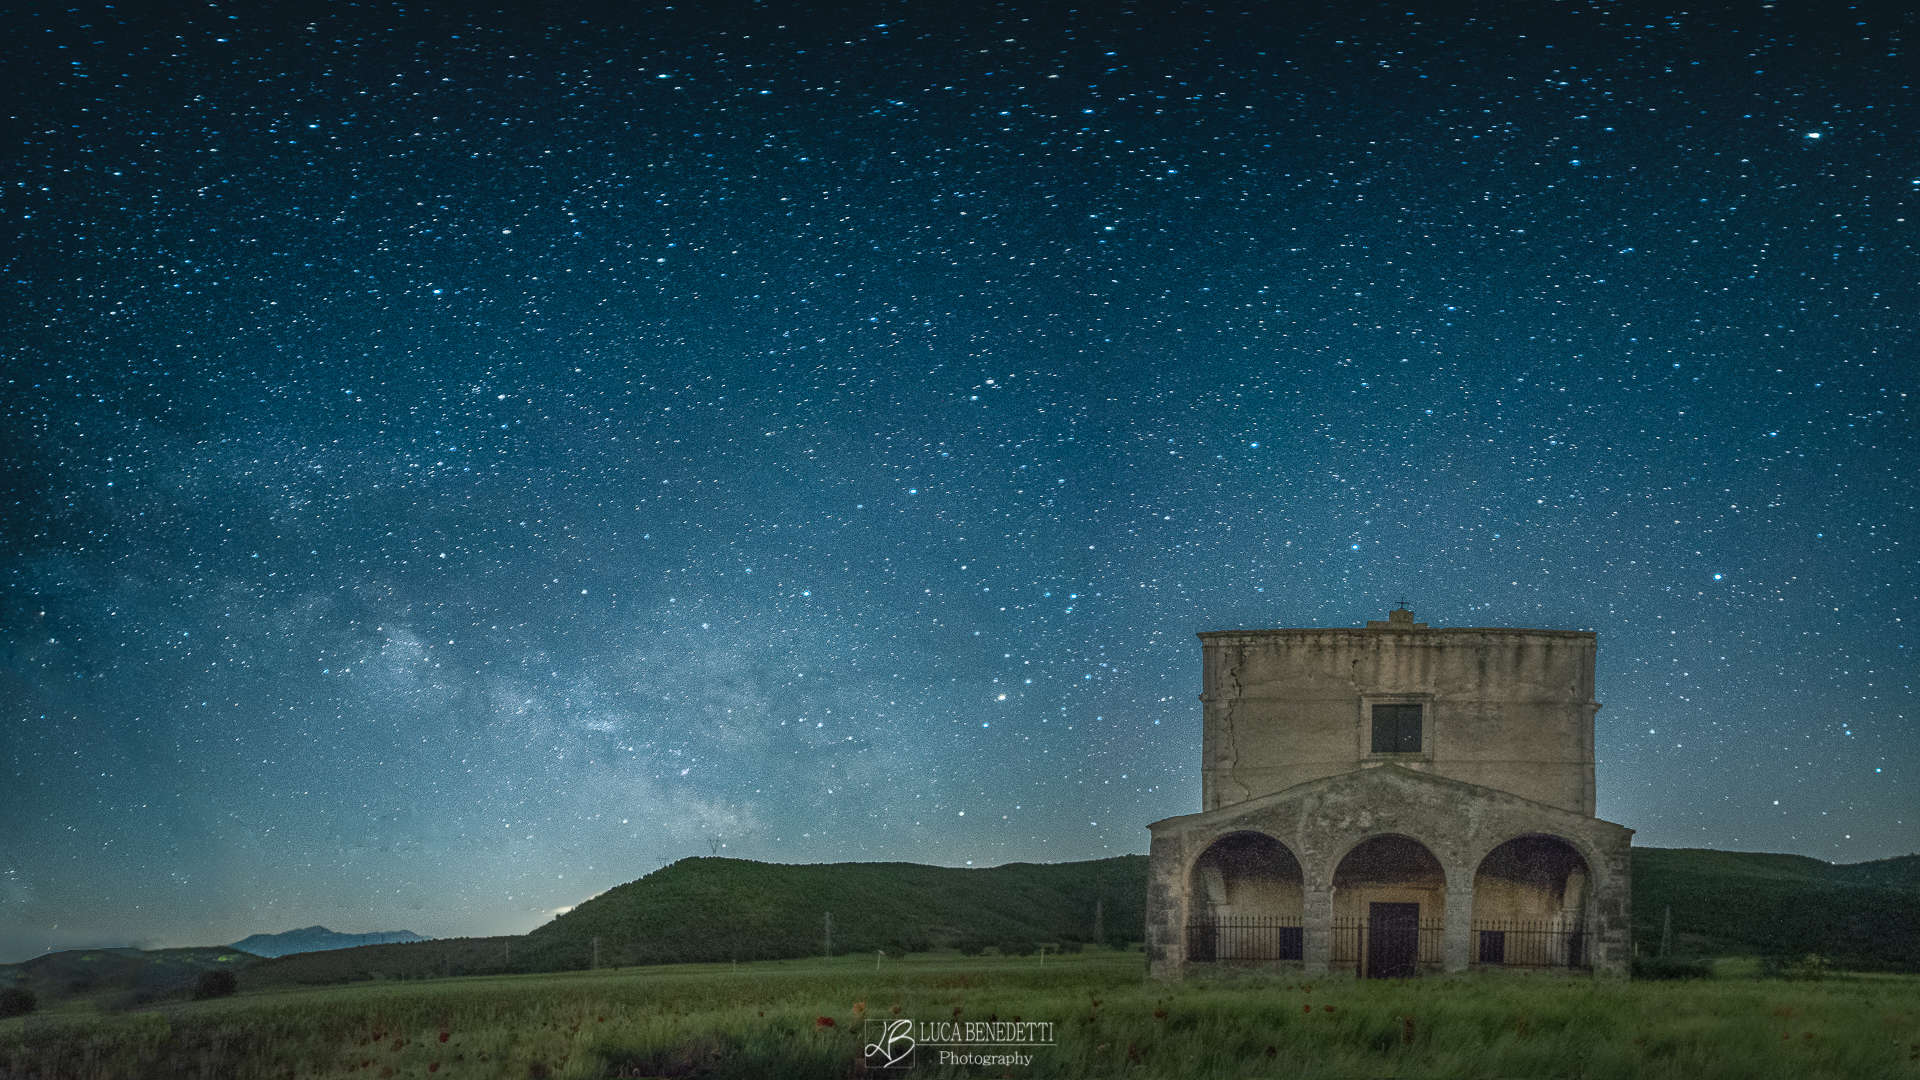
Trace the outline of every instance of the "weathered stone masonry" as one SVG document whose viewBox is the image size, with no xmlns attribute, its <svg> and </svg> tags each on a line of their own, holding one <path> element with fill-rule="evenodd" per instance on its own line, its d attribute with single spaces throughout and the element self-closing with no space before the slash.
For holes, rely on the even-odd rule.
<svg viewBox="0 0 1920 1080">
<path fill-rule="evenodd" d="M 1431 629 L 1402 609 L 1366 628 L 1204 633 L 1203 811 L 1152 824 L 1147 935 L 1151 971 L 1175 979 L 1196 963 L 1269 961 L 1376 975 L 1528 964 L 1624 975 L 1629 966 L 1629 829 L 1594 817 L 1594 634 L 1581 632 L 1505 629 Z M 1410 930 L 1417 913 L 1419 939 L 1391 956 L 1397 917 Z M 1293 929 L 1242 934 L 1235 922 Z"/>
</svg>

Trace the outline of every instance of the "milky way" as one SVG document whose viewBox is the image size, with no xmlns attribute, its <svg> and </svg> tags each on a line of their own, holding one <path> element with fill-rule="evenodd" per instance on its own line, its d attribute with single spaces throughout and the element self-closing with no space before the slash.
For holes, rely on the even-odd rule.
<svg viewBox="0 0 1920 1080">
<path fill-rule="evenodd" d="M 1889 6 L 1807 13 L 1755 4 L 1682 15 L 1573 3 L 1527 15 L 1393 7 L 875 4 L 863 7 L 698 4 L 636 10 L 623 21 L 334 5 L 310 23 L 220 4 L 151 17 L 89 9 L 16 18 L 4 50 L 8 86 L 0 623 L 0 960 L 83 943 L 210 943 L 304 924 L 446 935 L 525 931 L 561 907 L 686 855 L 987 865 L 1144 852 L 1147 821 L 1199 809 L 1199 630 L 1361 624 L 1404 599 L 1431 624 L 1596 630 L 1599 811 L 1647 844 L 1789 851 L 1845 862 L 1910 852 L 1916 844 L 1916 341 L 1914 17 Z"/>
</svg>

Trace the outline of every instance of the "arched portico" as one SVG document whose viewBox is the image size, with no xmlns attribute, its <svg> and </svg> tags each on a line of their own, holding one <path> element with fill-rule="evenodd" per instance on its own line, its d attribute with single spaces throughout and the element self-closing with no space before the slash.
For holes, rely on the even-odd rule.
<svg viewBox="0 0 1920 1080">
<path fill-rule="evenodd" d="M 1360 975 L 1374 977 L 1402 977 L 1443 966 L 1447 900 L 1447 874 L 1439 858 L 1423 842 L 1402 834 L 1383 834 L 1356 843 L 1338 862 L 1331 879 L 1331 934 L 1329 963 L 1333 970 L 1349 969 Z"/>
<path fill-rule="evenodd" d="M 1160 977 L 1177 977 L 1188 963 L 1249 962 L 1255 957 L 1301 964 L 1304 971 L 1390 975 L 1439 970 L 1459 972 L 1480 963 L 1487 930 L 1500 933 L 1483 963 L 1512 967 L 1527 957 L 1528 935 L 1557 935 L 1554 951 L 1535 954 L 1576 970 L 1623 975 L 1630 960 L 1630 830 L 1492 790 L 1389 765 L 1326 779 L 1234 807 L 1155 822 L 1149 872 L 1148 948 L 1151 970 Z M 1264 920 L 1266 937 L 1229 940 L 1228 923 L 1233 919 Z M 1492 927 L 1491 921 L 1543 924 Z"/>
<path fill-rule="evenodd" d="M 1244 830 L 1227 833 L 1210 843 L 1195 860 L 1188 875 L 1189 910 L 1186 951 L 1189 962 L 1255 963 L 1300 960 L 1302 953 L 1301 919 L 1304 895 L 1304 878 L 1299 861 L 1283 843 L 1264 833 Z"/>
<path fill-rule="evenodd" d="M 1584 969 L 1590 966 L 1589 947 L 1593 931 L 1595 883 L 1593 868 L 1571 840 L 1550 834 L 1534 833 L 1515 837 L 1492 848 L 1478 864 L 1473 883 L 1472 939 L 1469 957 L 1473 965 L 1488 967 L 1538 967 Z"/>
</svg>

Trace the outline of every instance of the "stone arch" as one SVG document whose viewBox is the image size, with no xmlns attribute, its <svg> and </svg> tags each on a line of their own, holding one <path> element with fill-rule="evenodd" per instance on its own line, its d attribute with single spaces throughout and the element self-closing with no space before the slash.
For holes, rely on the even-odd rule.
<svg viewBox="0 0 1920 1080">
<path fill-rule="evenodd" d="M 1405 833 L 1387 832 L 1365 837 L 1354 844 L 1335 862 L 1331 880 L 1331 966 L 1336 970 L 1350 966 L 1361 975 L 1408 975 L 1420 968 L 1442 967 L 1448 876 L 1445 864 L 1428 844 Z"/>
<path fill-rule="evenodd" d="M 1334 913 L 1337 918 L 1343 913 L 1340 899 L 1343 891 L 1351 895 L 1356 891 L 1425 891 L 1434 894 L 1431 918 L 1443 918 L 1447 876 L 1446 867 L 1430 845 L 1418 838 L 1400 832 L 1384 832 L 1362 838 L 1353 844 L 1334 862 L 1330 884 L 1335 902 Z M 1429 917 L 1423 906 L 1423 918 Z"/>
<path fill-rule="evenodd" d="M 1477 873 L 1479 868 L 1494 851 L 1512 842 L 1530 837 L 1542 837 L 1556 840 L 1567 845 L 1586 863 L 1590 881 L 1596 889 L 1611 887 L 1612 883 L 1605 852 L 1595 846 L 1588 837 L 1556 832 L 1542 828 L 1506 834 L 1494 842 L 1480 844 L 1471 852 L 1472 858 L 1462 866 Z"/>
<path fill-rule="evenodd" d="M 1335 857 L 1327 860 L 1322 864 L 1325 874 L 1324 884 L 1329 888 L 1337 887 L 1343 865 L 1357 852 L 1378 841 L 1387 840 L 1404 841 L 1419 847 L 1437 865 L 1441 880 L 1440 888 L 1444 889 L 1450 876 L 1447 869 L 1447 860 L 1441 858 L 1440 851 L 1444 849 L 1444 845 L 1436 843 L 1433 839 L 1398 830 L 1388 830 L 1365 834 L 1351 843 Z"/>
<path fill-rule="evenodd" d="M 1298 917 L 1302 910 L 1305 880 L 1301 862 L 1284 842 L 1261 830 L 1238 828 L 1215 837 L 1190 863 L 1186 874 L 1193 915 L 1266 915 Z"/>
<path fill-rule="evenodd" d="M 1300 862 L 1285 843 L 1259 830 L 1241 829 L 1219 834 L 1190 862 L 1186 883 L 1189 900 L 1185 947 L 1189 962 L 1251 963 L 1301 959 L 1303 946 L 1301 922 L 1305 898 L 1305 879 Z"/>
<path fill-rule="evenodd" d="M 1537 830 L 1513 836 L 1488 849 L 1474 868 L 1470 961 L 1479 965 L 1535 967 L 1585 967 L 1595 921 L 1595 898 L 1601 886 L 1595 862 L 1575 839 Z"/>
</svg>

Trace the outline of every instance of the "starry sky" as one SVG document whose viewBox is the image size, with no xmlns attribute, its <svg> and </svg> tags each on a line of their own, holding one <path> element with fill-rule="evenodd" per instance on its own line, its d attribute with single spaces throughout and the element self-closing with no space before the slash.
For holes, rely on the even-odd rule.
<svg viewBox="0 0 1920 1080">
<path fill-rule="evenodd" d="M 1148 821 L 1199 809 L 1200 630 L 1360 624 L 1404 599 L 1431 624 L 1596 630 L 1599 812 L 1648 844 L 1794 852 L 1847 863 L 1920 849 L 1915 673 L 1917 324 L 1915 18 L 1895 5 L 1505 6 L 912 3 L 690 4 L 587 13 L 339 3 L 294 16 L 216 2 L 168 15 L 92 6 L 17 16 L 8 28 L 0 436 L 0 961 L 82 944 L 208 944 L 309 924 L 453 935 L 527 931 L 567 905 L 687 855 L 985 865 L 1145 852 Z"/>
</svg>

